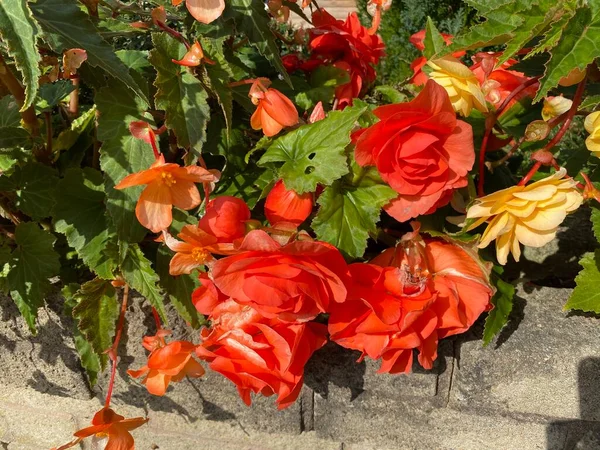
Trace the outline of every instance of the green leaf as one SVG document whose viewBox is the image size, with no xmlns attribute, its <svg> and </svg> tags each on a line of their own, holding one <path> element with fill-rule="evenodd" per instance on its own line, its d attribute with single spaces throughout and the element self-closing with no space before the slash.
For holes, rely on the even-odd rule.
<svg viewBox="0 0 600 450">
<path fill-rule="evenodd" d="M 598 266 L 600 255 L 600 250 L 597 250 L 593 253 L 585 253 L 579 263 L 584 269 L 575 277 L 576 286 L 570 298 L 564 306 L 563 310 L 569 310 L 573 309 L 588 312 L 600 313 L 600 291 L 598 287 L 600 284 L 600 270 Z"/>
<path fill-rule="evenodd" d="M 579 107 L 580 110 L 585 110 L 592 111 L 596 109 L 600 103 L 600 95 L 591 95 L 584 98 Z"/>
<path fill-rule="evenodd" d="M 238 32 L 248 38 L 249 40 L 280 74 L 287 83 L 291 86 L 292 84 L 288 74 L 280 58 L 279 51 L 275 37 L 269 26 L 269 17 L 261 0 L 231 0 L 226 3 L 226 8 L 224 14 L 224 18 L 233 18 Z"/>
<path fill-rule="evenodd" d="M 194 328 L 198 328 L 203 321 L 191 300 L 192 293 L 200 285 L 196 274 L 173 276 L 169 275 L 169 264 L 173 255 L 165 245 L 158 248 L 157 257 L 157 272 L 160 278 L 160 283 L 162 287 L 168 295 L 171 303 L 175 308 L 181 317 Z"/>
<path fill-rule="evenodd" d="M 57 105 L 71 92 L 75 89 L 71 81 L 67 80 L 59 80 L 53 83 L 48 83 L 41 86 L 39 94 L 39 99 L 36 104 L 36 111 L 38 114 L 46 111 L 50 111 L 53 107 Z"/>
<path fill-rule="evenodd" d="M 119 58 L 129 69 L 137 72 L 141 72 L 146 69 L 152 67 L 152 66 L 148 59 L 149 55 L 149 52 L 144 50 L 117 50 L 116 54 Z"/>
<path fill-rule="evenodd" d="M 350 142 L 350 133 L 359 118 L 367 108 L 354 106 L 340 111 L 332 111 L 327 118 L 312 124 L 302 126 L 295 130 L 275 140 L 258 162 L 259 166 L 265 166 L 270 163 L 284 163 L 278 170 L 279 177 L 283 179 L 287 188 L 292 189 L 301 194 L 307 192 L 314 192 L 318 184 L 329 185 L 339 178 L 348 173 L 348 169 L 345 148 Z"/>
<path fill-rule="evenodd" d="M 141 226 L 135 216 L 135 207 L 143 186 L 133 187 L 121 190 L 114 189 L 115 185 L 127 175 L 149 168 L 155 159 L 150 145 L 139 139 L 134 138 L 129 131 L 129 124 L 133 121 L 144 120 L 152 123 L 152 118 L 144 113 L 144 104 L 128 90 L 121 85 L 115 85 L 101 89 L 96 96 L 96 102 L 99 113 L 97 133 L 102 145 L 100 151 L 100 163 L 105 176 L 105 191 L 107 195 L 107 209 L 116 228 L 119 239 L 129 242 L 140 242 L 148 232 Z"/>
<path fill-rule="evenodd" d="M 11 95 L 6 95 L 0 99 L 0 128 L 13 127 L 17 127 L 20 125 L 21 117 L 19 112 L 19 108 L 13 96 Z"/>
<path fill-rule="evenodd" d="M 156 309 L 165 323 L 167 322 L 166 312 L 164 305 L 164 297 L 158 285 L 159 279 L 158 275 L 152 267 L 151 263 L 145 256 L 137 244 L 133 244 L 128 246 L 127 252 L 121 267 L 123 276 L 126 282 L 148 300 L 152 306 Z"/>
<path fill-rule="evenodd" d="M 0 129 L 0 149 L 7 149 L 12 147 L 31 148 L 32 146 L 32 138 L 28 131 L 22 128 L 18 127 L 5 127 Z"/>
<path fill-rule="evenodd" d="M 85 264 L 101 278 L 106 279 L 114 279 L 113 273 L 117 266 L 117 262 L 111 253 L 116 245 L 114 232 L 109 231 L 106 214 L 105 198 L 103 177 L 101 173 L 91 168 L 82 169 L 68 169 L 64 177 L 58 184 L 58 190 L 61 194 L 58 198 L 53 214 L 54 225 L 57 232 L 65 234 L 68 244 L 74 248 Z"/>
<path fill-rule="evenodd" d="M 376 168 L 364 169 L 354 165 L 355 173 L 351 180 L 336 181 L 331 187 L 326 188 L 320 196 L 318 202 L 320 208 L 312 223 L 312 227 L 319 239 L 331 243 L 351 258 L 359 258 L 363 256 L 370 233 L 376 233 L 376 225 L 379 220 L 381 208 L 398 195 L 396 192 L 381 180 Z"/>
<path fill-rule="evenodd" d="M 103 371 L 106 366 L 108 359 L 105 351 L 111 348 L 115 334 L 116 322 L 119 315 L 119 307 L 116 290 L 109 281 L 96 278 L 83 284 L 79 290 L 73 295 L 77 303 L 73 308 L 73 317 L 78 320 L 78 328 L 90 345 L 100 362 L 100 367 Z"/>
<path fill-rule="evenodd" d="M 323 65 L 316 68 L 311 74 L 309 83 L 311 88 L 300 92 L 295 95 L 295 101 L 302 109 L 308 110 L 321 101 L 326 105 L 330 103 L 334 96 L 336 87 L 342 85 L 346 84 L 350 81 L 349 74 L 344 70 L 335 67 L 331 65 Z M 298 88 L 297 83 L 293 83 Z"/>
<path fill-rule="evenodd" d="M 515 289 L 513 285 L 505 282 L 496 276 L 495 285 L 497 290 L 491 300 L 494 307 L 488 314 L 485 323 L 483 337 L 483 345 L 487 346 L 506 324 L 513 306 L 513 300 L 515 292 Z"/>
<path fill-rule="evenodd" d="M 7 277 L 7 283 L 11 296 L 25 319 L 32 333 L 36 334 L 35 325 L 37 311 L 43 304 L 44 297 L 50 288 L 49 278 L 57 275 L 60 269 L 59 258 L 53 247 L 56 238 L 50 233 L 42 229 L 34 222 L 23 222 L 16 226 L 15 235 L 15 242 L 17 247 L 13 252 L 10 264 L 11 268 Z"/>
<path fill-rule="evenodd" d="M 557 86 L 560 79 L 566 76 L 575 68 L 583 70 L 600 55 L 600 44 L 598 44 L 597 37 L 600 32 L 600 13 L 593 15 L 590 8 L 585 7 L 576 11 L 575 15 L 567 24 L 557 45 L 553 50 L 551 58 L 546 65 L 545 75 L 540 81 L 540 87 L 535 98 L 535 102 L 545 97 L 549 90 Z"/>
<path fill-rule="evenodd" d="M 393 87 L 388 85 L 375 86 L 374 91 L 380 94 L 387 103 L 402 103 L 408 101 L 408 97 L 403 93 L 399 91 Z"/>
<path fill-rule="evenodd" d="M 23 83 L 25 87 L 25 96 L 24 103 L 21 109 L 23 111 L 33 104 L 39 85 L 40 70 L 39 65 L 41 58 L 37 50 L 36 40 L 39 33 L 38 27 L 32 17 L 31 12 L 25 0 L 2 0 L 0 4 L 0 36 L 8 48 L 9 55 L 14 59 L 17 69 L 23 74 Z"/>
<path fill-rule="evenodd" d="M 539 55 L 540 53 L 547 52 L 554 48 L 559 41 L 565 28 L 567 23 L 571 20 L 575 13 L 575 7 L 569 8 L 564 7 L 567 1 L 561 2 L 562 10 L 562 15 L 550 24 L 544 35 L 537 44 L 527 55 L 525 55 L 524 59 L 528 59 Z M 567 3 L 573 3 L 577 0 L 572 0 Z"/>
<path fill-rule="evenodd" d="M 600 208 L 596 206 L 592 206 L 591 211 L 591 219 L 592 227 L 594 235 L 598 242 L 600 242 Z"/>
<path fill-rule="evenodd" d="M 231 131 L 233 120 L 233 94 L 231 89 L 226 83 L 233 77 L 233 73 L 225 57 L 223 50 L 224 38 L 220 39 L 215 39 L 201 38 L 201 44 L 207 57 L 212 60 L 214 64 L 204 66 L 210 82 L 210 87 L 216 96 L 223 112 L 228 133 L 228 135 Z"/>
<path fill-rule="evenodd" d="M 75 0 L 37 0 L 31 7 L 33 14 L 45 32 L 45 39 L 55 52 L 59 53 L 72 48 L 81 48 L 87 51 L 87 64 L 100 68 L 108 74 L 124 83 L 144 101 L 146 106 L 149 105 L 148 99 L 131 76 L 128 69 L 116 55 L 112 47 L 99 35 L 95 26 L 90 20 L 88 15 L 81 10 Z"/>
<path fill-rule="evenodd" d="M 52 146 L 53 152 L 58 153 L 62 151 L 70 149 L 76 143 L 80 136 L 90 128 L 94 121 L 96 113 L 96 106 L 94 105 L 90 109 L 84 112 L 78 117 L 72 121 L 70 127 L 60 132 L 60 133 L 54 141 Z"/>
<path fill-rule="evenodd" d="M 188 163 L 194 163 L 201 154 L 202 145 L 206 140 L 206 129 L 207 123 L 210 118 L 210 109 L 207 103 L 208 96 L 201 83 L 187 68 L 173 63 L 172 59 L 180 60 L 186 52 L 185 46 L 165 33 L 153 33 L 152 39 L 155 47 L 150 53 L 150 61 L 156 69 L 158 74 L 155 83 L 157 90 L 155 98 L 157 108 L 164 110 L 166 114 L 166 125 L 175 132 L 180 146 L 186 148 L 190 148 L 193 159 L 188 159 Z"/>
<path fill-rule="evenodd" d="M 11 196 L 16 207 L 34 219 L 40 219 L 50 216 L 55 202 L 56 186 L 58 179 L 56 172 L 53 168 L 39 163 L 29 163 L 21 167 L 17 167 L 13 174 L 9 177 L 0 177 L 0 191 L 11 192 Z"/>
<path fill-rule="evenodd" d="M 446 46 L 443 36 L 441 34 L 430 17 L 428 15 L 427 19 L 425 36 L 424 41 L 424 45 L 425 47 L 423 51 L 424 56 L 428 59 L 437 54 L 443 51 Z"/>
</svg>

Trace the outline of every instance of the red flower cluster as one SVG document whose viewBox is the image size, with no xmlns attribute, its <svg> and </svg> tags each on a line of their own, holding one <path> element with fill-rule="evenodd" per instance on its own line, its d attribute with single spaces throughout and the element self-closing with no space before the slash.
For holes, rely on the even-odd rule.
<svg viewBox="0 0 600 450">
<path fill-rule="evenodd" d="M 475 156 L 471 126 L 457 118 L 445 88 L 430 80 L 415 99 L 407 103 L 386 105 L 372 111 L 381 121 L 368 128 L 355 133 L 354 138 L 356 142 L 355 157 L 359 165 L 364 166 L 372 165 L 376 166 L 382 177 L 400 195 L 384 208 L 392 216 L 402 222 L 421 215 L 432 213 L 439 207 L 448 204 L 454 190 L 467 185 L 467 175 L 474 163 Z"/>
<path fill-rule="evenodd" d="M 340 109 L 352 103 L 352 99 L 358 97 L 365 85 L 374 81 L 376 76 L 374 67 L 384 55 L 384 45 L 379 36 L 369 34 L 368 29 L 362 25 L 356 13 L 349 14 L 346 21 L 337 20 L 322 8 L 314 11 L 312 17 L 314 28 L 309 30 L 309 46 L 311 53 L 311 59 L 298 67 L 309 71 L 322 64 L 330 64 L 347 72 L 351 78 L 347 84 L 337 87 L 335 94 Z"/>
<path fill-rule="evenodd" d="M 425 369 L 431 369 L 436 358 L 439 339 L 466 331 L 484 310 L 489 308 L 492 290 L 488 282 L 488 272 L 464 249 L 442 240 L 430 239 L 422 242 L 418 236 L 405 242 L 396 248 L 389 249 L 368 264 L 351 264 L 352 283 L 346 303 L 332 305 L 329 321 L 329 330 L 332 340 L 345 347 L 358 350 L 373 359 L 381 359 L 380 373 L 396 373 L 411 372 L 414 348 L 419 351 L 418 361 Z"/>
</svg>

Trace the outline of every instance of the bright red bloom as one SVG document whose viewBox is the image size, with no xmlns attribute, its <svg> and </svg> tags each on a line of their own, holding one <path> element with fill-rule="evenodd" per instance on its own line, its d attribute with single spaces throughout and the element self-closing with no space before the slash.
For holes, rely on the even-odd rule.
<svg viewBox="0 0 600 450">
<path fill-rule="evenodd" d="M 276 317 L 285 321 L 309 321 L 321 313 L 327 312 L 330 304 L 344 301 L 347 293 L 348 272 L 347 265 L 339 251 L 334 247 L 324 242 L 304 240 L 298 240 L 282 245 L 261 230 L 254 230 L 247 234 L 239 249 L 240 253 L 218 260 L 212 267 L 212 278 L 216 286 L 226 295 L 243 305 L 249 305 L 267 317 Z"/>
<path fill-rule="evenodd" d="M 198 166 L 190 166 L 182 167 L 177 164 L 165 163 L 164 156 L 160 155 L 150 168 L 127 176 L 116 185 L 117 190 L 139 185 L 147 185 L 140 195 L 136 208 L 136 216 L 141 224 L 153 232 L 157 233 L 169 227 L 172 221 L 172 205 L 187 211 L 196 207 L 201 203 L 200 194 L 195 183 L 208 182 L 214 182 L 218 180 L 218 172 L 207 170 Z"/>
<path fill-rule="evenodd" d="M 264 317 L 251 307 L 241 305 L 232 300 L 226 300 L 214 308 L 209 318 L 212 324 L 212 330 L 203 330 L 203 343 L 197 349 L 198 356 L 210 362 L 209 367 L 213 370 L 222 374 L 236 384 L 241 397 L 246 404 L 251 405 L 251 392 L 266 396 L 277 395 L 278 409 L 286 408 L 296 400 L 302 387 L 304 367 L 312 354 L 326 343 L 326 326 L 315 323 L 290 323 Z"/>
<path fill-rule="evenodd" d="M 419 250 L 413 246 L 390 249 L 369 264 L 354 264 L 350 266 L 353 282 L 348 299 L 345 303 L 332 305 L 329 323 L 329 330 L 332 340 L 345 347 L 362 351 L 364 356 L 382 360 L 379 372 L 398 373 L 411 371 L 414 349 L 419 349 L 419 363 L 427 369 L 431 369 L 436 358 L 438 342 L 441 338 L 466 331 L 488 306 L 492 291 L 488 282 L 487 274 L 466 251 L 445 241 L 429 240 L 422 249 L 422 255 L 415 255 Z"/>
<path fill-rule="evenodd" d="M 231 196 L 219 196 L 209 202 L 206 212 L 199 222 L 198 227 L 207 233 L 216 237 L 219 242 L 232 242 L 236 239 L 244 237 L 246 229 L 246 221 L 250 220 L 251 214 L 247 204 L 241 199 Z"/>
<path fill-rule="evenodd" d="M 277 90 L 269 87 L 271 81 L 258 78 L 252 86 L 249 95 L 253 103 L 258 107 L 251 117 L 251 127 L 256 130 L 262 129 L 265 135 L 270 137 L 276 135 L 285 127 L 296 125 L 299 120 L 298 113 L 293 103 L 287 97 Z"/>
<path fill-rule="evenodd" d="M 202 376 L 205 372 L 202 366 L 191 356 L 195 351 L 196 346 L 190 342 L 184 341 L 173 341 L 167 344 L 163 338 L 171 332 L 164 330 L 159 330 L 156 336 L 148 336 L 144 337 L 143 342 L 144 347 L 151 352 L 148 358 L 147 365 L 138 370 L 128 370 L 128 374 L 135 378 L 143 377 L 142 383 L 145 384 L 149 393 L 154 395 L 161 396 L 165 394 L 168 386 L 171 381 L 176 382 L 180 381 L 187 376 L 195 378 Z"/>
<path fill-rule="evenodd" d="M 202 314 L 207 316 L 211 315 L 215 307 L 229 298 L 217 288 L 206 272 L 201 272 L 198 277 L 200 281 L 201 285 L 195 289 L 192 295 L 192 302 L 198 311 Z"/>
<path fill-rule="evenodd" d="M 381 120 L 372 126 L 355 134 L 356 143 L 355 156 L 359 165 L 364 166 L 375 165 L 383 178 L 400 195 L 384 208 L 388 213 L 401 222 L 423 214 L 429 214 L 450 201 L 453 190 L 467 185 L 467 175 L 474 163 L 475 157 L 472 130 L 471 126 L 465 122 L 458 120 L 446 91 L 434 81 L 428 81 L 425 87 L 415 99 L 407 103 L 387 105 L 377 108 L 372 112 Z"/>
<path fill-rule="evenodd" d="M 472 57 L 474 63 L 470 68 L 477 78 L 488 101 L 498 108 L 511 93 L 517 88 L 530 79 L 524 73 L 507 69 L 518 62 L 514 59 L 510 59 L 503 63 L 500 67 L 496 68 L 501 53 L 485 52 L 479 52 Z M 513 104 L 526 97 L 533 97 L 537 91 L 538 85 L 534 83 L 516 95 L 510 102 L 504 111 L 508 110 Z"/>
<path fill-rule="evenodd" d="M 265 214 L 269 222 L 273 225 L 279 222 L 287 222 L 299 226 L 311 214 L 314 202 L 312 193 L 297 194 L 293 189 L 286 189 L 283 180 L 279 180 L 274 186 L 266 197 L 265 206 Z"/>
<path fill-rule="evenodd" d="M 427 58 L 423 56 L 417 58 L 411 63 L 410 67 L 413 71 L 413 76 L 410 81 L 417 86 L 423 85 L 427 82 L 428 78 L 427 74 L 421 70 L 427 64 Z M 424 42 L 426 30 L 424 29 L 410 36 L 409 40 L 421 53 L 425 48 Z M 452 42 L 453 36 L 445 33 L 441 33 L 445 43 L 448 47 Z M 452 53 L 455 58 L 459 58 L 465 55 L 466 51 L 457 51 Z"/>
<path fill-rule="evenodd" d="M 149 420 L 140 417 L 131 419 L 126 419 L 122 416 L 117 414 L 110 408 L 104 407 L 94 415 L 91 426 L 80 430 L 75 433 L 76 439 L 70 443 L 52 450 L 65 450 L 76 445 L 84 438 L 94 435 L 100 437 L 108 436 L 108 441 L 104 449 L 107 450 L 134 450 L 134 440 L 130 432 L 135 429 L 146 423 Z"/>
</svg>

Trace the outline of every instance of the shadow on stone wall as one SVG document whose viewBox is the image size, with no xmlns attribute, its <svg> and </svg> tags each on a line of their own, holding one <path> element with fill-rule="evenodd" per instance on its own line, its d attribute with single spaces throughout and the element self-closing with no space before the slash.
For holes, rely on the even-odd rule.
<svg viewBox="0 0 600 450">
<path fill-rule="evenodd" d="M 600 415 L 600 358 L 590 357 L 581 361 L 578 368 L 578 381 L 580 416 L 580 420 L 559 420 L 550 422 L 546 428 L 547 450 L 600 450 L 600 423 L 591 419 Z"/>
</svg>

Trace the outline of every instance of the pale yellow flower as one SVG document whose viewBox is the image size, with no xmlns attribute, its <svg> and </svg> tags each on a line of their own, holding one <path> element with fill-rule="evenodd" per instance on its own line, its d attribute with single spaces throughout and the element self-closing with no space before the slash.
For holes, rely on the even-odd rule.
<svg viewBox="0 0 600 450">
<path fill-rule="evenodd" d="M 587 147 L 595 156 L 600 157 L 600 111 L 596 111 L 585 117 L 584 126 L 589 135 L 585 142 Z"/>
<path fill-rule="evenodd" d="M 434 70 L 429 73 L 429 77 L 443 87 L 448 93 L 455 111 L 465 117 L 469 116 L 473 107 L 482 112 L 488 111 L 484 94 L 477 79 L 471 70 L 457 59 L 451 56 L 446 57 L 426 62 Z"/>
<path fill-rule="evenodd" d="M 492 240 L 496 240 L 496 250 L 498 262 L 503 265 L 507 262 L 508 252 L 512 253 L 515 260 L 519 261 L 521 252 L 520 243 L 532 247 L 541 247 L 554 239 L 558 228 L 568 213 L 575 211 L 583 201 L 583 196 L 576 190 L 576 181 L 571 178 L 564 179 L 567 170 L 562 168 L 551 176 L 525 186 L 514 186 L 478 199 L 467 211 L 467 219 L 478 218 L 475 222 L 469 226 L 469 230 L 473 229 L 485 222 L 490 220 L 478 246 L 483 248 L 489 245 Z"/>
<path fill-rule="evenodd" d="M 552 119 L 561 115 L 571 109 L 572 104 L 572 100 L 566 98 L 562 96 L 547 97 L 544 101 L 542 112 L 542 117 L 544 121 L 548 121 Z"/>
</svg>

